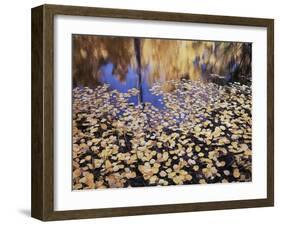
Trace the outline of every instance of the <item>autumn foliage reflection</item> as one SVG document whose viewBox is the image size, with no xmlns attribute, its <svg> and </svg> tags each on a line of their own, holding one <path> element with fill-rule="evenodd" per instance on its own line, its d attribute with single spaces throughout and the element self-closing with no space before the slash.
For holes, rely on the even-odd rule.
<svg viewBox="0 0 281 226">
<path fill-rule="evenodd" d="M 161 39 L 114 37 L 83 35 L 73 35 L 73 81 L 74 87 L 79 86 L 84 86 L 95 87 L 100 84 L 100 67 L 109 62 L 114 64 L 113 73 L 119 81 L 124 81 L 129 67 L 142 73 L 145 71 L 149 73 L 148 78 L 149 83 L 162 82 L 184 78 L 192 80 L 211 80 L 217 82 L 224 83 L 236 81 L 247 83 L 251 78 L 251 43 L 227 42 L 202 41 Z M 136 40 L 140 42 L 139 49 L 134 48 Z M 140 54 L 140 63 L 137 62 L 137 55 Z"/>
<path fill-rule="evenodd" d="M 72 135 L 73 148 L 72 157 L 72 183 L 74 190 L 115 188 L 219 183 L 252 182 L 252 96 L 251 43 L 160 39 L 94 36 L 88 35 L 73 35 L 73 44 Z"/>
</svg>

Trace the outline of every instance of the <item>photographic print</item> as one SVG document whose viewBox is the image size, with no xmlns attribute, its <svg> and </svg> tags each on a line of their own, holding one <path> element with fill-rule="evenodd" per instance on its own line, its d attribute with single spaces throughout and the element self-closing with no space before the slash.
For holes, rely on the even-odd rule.
<svg viewBox="0 0 281 226">
<path fill-rule="evenodd" d="M 188 40 L 128 37 L 119 37 L 73 34 L 72 39 L 72 190 L 179 185 L 248 182 L 252 180 L 252 71 L 252 43 L 199 40 Z"/>
<path fill-rule="evenodd" d="M 32 41 L 31 49 L 32 111 L 31 217 L 45 221 L 140 215 L 274 206 L 274 19 L 168 12 L 73 6 L 45 4 L 32 9 L 31 31 Z"/>
</svg>

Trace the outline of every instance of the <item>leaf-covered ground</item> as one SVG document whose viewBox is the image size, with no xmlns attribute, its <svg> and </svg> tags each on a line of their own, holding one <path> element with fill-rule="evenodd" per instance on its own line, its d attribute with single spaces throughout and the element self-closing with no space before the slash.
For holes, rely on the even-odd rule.
<svg viewBox="0 0 281 226">
<path fill-rule="evenodd" d="M 133 187 L 163 185 L 194 184 L 240 182 L 251 181 L 252 144 L 251 87 L 237 83 L 224 86 L 220 86 L 214 83 L 206 83 L 199 81 L 180 80 L 182 81 L 171 81 L 166 84 L 174 88 L 169 92 L 163 92 L 160 84 L 153 84 L 151 91 L 162 105 L 159 109 L 149 102 L 139 105 L 130 102 L 130 98 L 138 95 L 138 89 L 132 89 L 125 93 L 121 93 L 115 90 L 110 90 L 108 85 L 99 86 L 93 90 L 86 87 L 73 89 L 73 189 L 111 188 L 122 187 Z"/>
</svg>

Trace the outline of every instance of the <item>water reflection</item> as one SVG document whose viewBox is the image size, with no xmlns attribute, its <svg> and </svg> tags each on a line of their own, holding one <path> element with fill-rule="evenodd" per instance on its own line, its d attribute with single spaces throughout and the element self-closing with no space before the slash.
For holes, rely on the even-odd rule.
<svg viewBox="0 0 281 226">
<path fill-rule="evenodd" d="M 128 67 L 128 71 L 125 77 L 124 81 L 119 80 L 117 75 L 113 73 L 114 65 L 114 64 L 110 62 L 107 63 L 101 66 L 100 70 L 101 74 L 100 78 L 100 82 L 104 84 L 108 84 L 110 89 L 112 90 L 116 90 L 122 93 L 126 93 L 131 89 L 135 88 L 138 89 L 142 88 L 142 99 L 144 103 L 150 103 L 155 107 L 161 109 L 165 106 L 163 102 L 163 95 L 156 95 L 151 92 L 151 86 L 150 86 L 148 81 L 148 77 L 150 73 L 150 67 L 148 67 L 142 71 L 142 76 L 141 85 L 138 84 L 138 75 L 136 71 L 129 66 Z M 129 98 L 129 102 L 135 104 L 133 105 L 137 105 L 140 104 L 138 96 L 132 96 Z"/>
<path fill-rule="evenodd" d="M 136 87 L 138 81 L 136 72 L 142 71 L 142 78 L 144 87 L 143 88 L 144 93 L 142 96 L 155 105 L 161 108 L 162 104 L 149 92 L 149 88 L 156 83 L 161 82 L 164 86 L 167 81 L 186 79 L 194 81 L 201 80 L 208 82 L 214 82 L 224 86 L 230 82 L 238 82 L 249 85 L 251 84 L 251 63 L 252 43 L 226 42 L 187 40 L 154 39 L 144 38 L 109 37 L 85 35 L 73 35 L 73 87 L 88 87 L 95 88 L 101 83 L 105 82 L 110 84 L 111 88 L 124 92 L 130 87 Z M 100 78 L 101 71 L 104 78 Z M 136 103 L 136 99 L 131 100 Z"/>
</svg>

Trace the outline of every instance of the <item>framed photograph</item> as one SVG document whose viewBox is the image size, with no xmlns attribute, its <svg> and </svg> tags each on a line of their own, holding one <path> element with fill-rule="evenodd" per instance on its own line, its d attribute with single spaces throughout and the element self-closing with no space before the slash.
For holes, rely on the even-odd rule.
<svg viewBox="0 0 281 226">
<path fill-rule="evenodd" d="M 45 221 L 56 220 L 180 212 L 274 206 L 274 20 L 268 19 L 158 12 L 51 5 L 43 5 L 32 9 L 32 216 Z"/>
</svg>

